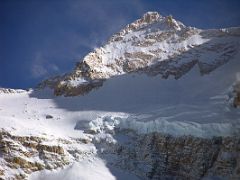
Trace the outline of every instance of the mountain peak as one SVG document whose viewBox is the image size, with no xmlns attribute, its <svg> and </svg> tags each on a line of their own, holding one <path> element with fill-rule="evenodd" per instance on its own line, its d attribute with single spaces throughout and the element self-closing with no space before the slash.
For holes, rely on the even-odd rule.
<svg viewBox="0 0 240 180">
<path fill-rule="evenodd" d="M 76 66 L 74 71 L 53 81 L 44 81 L 43 86 L 47 85 L 53 88 L 56 95 L 60 95 L 64 94 L 69 96 L 82 95 L 98 87 L 102 86 L 104 81 L 112 77 L 130 73 L 144 73 L 150 75 L 160 75 L 164 78 L 171 76 L 178 79 L 192 69 L 196 65 L 198 66 L 201 74 L 205 74 L 209 73 L 221 65 L 227 62 L 235 56 L 239 49 L 240 28 L 229 28 L 224 30 L 204 30 L 188 27 L 182 23 L 174 19 L 171 15 L 167 16 L 162 16 L 156 12 L 147 12 L 139 19 L 129 24 L 118 33 L 114 34 L 108 42 L 103 47 L 97 48 L 84 57 Z M 205 55 L 211 53 L 211 58 Z"/>
<path fill-rule="evenodd" d="M 141 19 L 143 21 L 149 23 L 154 22 L 158 20 L 159 20 L 160 17 L 163 17 L 157 12 L 152 12 L 148 11 L 150 12 L 146 12 Z"/>
<path fill-rule="evenodd" d="M 174 19 L 171 15 L 167 16 L 162 16 L 157 12 L 146 12 L 141 18 L 129 24 L 119 32 L 115 34 L 111 37 L 110 41 L 114 41 L 117 39 L 121 39 L 121 37 L 129 33 L 134 31 L 138 31 L 144 28 L 151 29 L 153 25 L 154 26 L 156 27 L 160 30 L 165 31 L 179 31 L 187 27 L 182 23 L 181 22 Z"/>
<path fill-rule="evenodd" d="M 139 22 L 143 24 L 143 23 L 147 23 L 148 25 L 154 23 L 164 24 L 166 25 L 163 29 L 165 28 L 167 30 L 172 30 L 170 29 L 177 30 L 181 30 L 182 27 L 185 27 L 184 24 L 174 19 L 172 15 L 165 16 L 165 17 L 160 15 L 158 12 L 146 12 L 141 19 L 140 19 L 135 22 Z"/>
</svg>

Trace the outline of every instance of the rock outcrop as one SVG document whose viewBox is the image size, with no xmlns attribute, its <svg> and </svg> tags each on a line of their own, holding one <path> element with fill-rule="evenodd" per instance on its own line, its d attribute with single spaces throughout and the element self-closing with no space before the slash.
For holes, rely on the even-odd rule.
<svg viewBox="0 0 240 180">
<path fill-rule="evenodd" d="M 0 179 L 27 179 L 29 174 L 33 172 L 42 170 L 46 169 L 50 170 L 66 166 L 74 161 L 78 161 L 82 158 L 86 158 L 93 152 L 85 152 L 79 149 L 78 148 L 78 144 L 84 144 L 90 142 L 86 139 L 74 139 L 70 140 L 60 139 L 51 139 L 43 137 L 33 136 L 24 136 L 14 135 L 4 130 L 0 130 L 0 157 L 1 155 L 0 164 Z"/>
<path fill-rule="evenodd" d="M 0 88 L 0 94 L 7 94 L 18 93 L 22 93 L 26 92 L 26 90 L 18 89 L 4 88 Z"/>
</svg>

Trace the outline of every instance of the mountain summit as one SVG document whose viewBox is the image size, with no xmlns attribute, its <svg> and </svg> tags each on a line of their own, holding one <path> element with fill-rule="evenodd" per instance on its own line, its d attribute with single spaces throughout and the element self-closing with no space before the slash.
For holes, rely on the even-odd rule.
<svg viewBox="0 0 240 180">
<path fill-rule="evenodd" d="M 234 28 L 203 30 L 186 26 L 182 23 L 176 20 L 171 16 L 162 16 L 156 12 L 147 12 L 139 19 L 128 25 L 118 33 L 114 34 L 104 46 L 96 49 L 87 55 L 78 63 L 73 71 L 63 76 L 44 81 L 40 86 L 44 87 L 47 85 L 54 89 L 55 95 L 64 95 L 69 96 L 82 95 L 90 91 L 95 88 L 102 86 L 104 81 L 110 78 L 130 73 L 144 73 L 148 75 L 160 75 L 164 78 L 171 76 L 178 79 L 191 70 L 194 66 L 198 66 L 199 70 L 202 75 L 207 74 L 211 72 L 218 67 L 224 64 L 234 57 L 239 50 L 240 28 Z"/>
</svg>

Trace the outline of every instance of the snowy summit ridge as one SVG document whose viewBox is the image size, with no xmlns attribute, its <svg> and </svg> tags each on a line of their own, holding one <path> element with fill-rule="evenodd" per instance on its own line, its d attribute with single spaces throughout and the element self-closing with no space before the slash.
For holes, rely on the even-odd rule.
<svg viewBox="0 0 240 180">
<path fill-rule="evenodd" d="M 72 72 L 61 77 L 44 81 L 41 86 L 49 86 L 54 89 L 55 95 L 63 95 L 70 96 L 81 95 L 87 93 L 93 89 L 102 86 L 104 81 L 110 78 L 130 73 L 144 73 L 148 75 L 160 75 L 164 78 L 168 78 L 171 74 L 176 80 L 184 75 L 196 65 L 198 66 L 201 74 L 206 74 L 229 61 L 236 54 L 239 49 L 240 28 L 236 28 L 204 30 L 186 26 L 182 23 L 176 20 L 171 16 L 162 16 L 156 12 L 147 12 L 139 19 L 128 25 L 118 33 L 114 34 L 104 46 L 96 49 L 87 55 L 78 63 Z"/>
</svg>

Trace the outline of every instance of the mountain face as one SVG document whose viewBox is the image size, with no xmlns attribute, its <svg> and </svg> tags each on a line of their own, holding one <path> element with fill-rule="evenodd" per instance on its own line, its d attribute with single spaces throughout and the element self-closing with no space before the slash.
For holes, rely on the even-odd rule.
<svg viewBox="0 0 240 180">
<path fill-rule="evenodd" d="M 215 30 L 203 30 L 186 26 L 180 22 L 174 19 L 170 16 L 164 17 L 156 12 L 147 12 L 143 17 L 128 25 L 118 33 L 112 36 L 108 42 L 102 47 L 96 49 L 84 57 L 82 61 L 78 63 L 73 71 L 66 75 L 43 82 L 42 86 L 48 85 L 53 88 L 56 95 L 76 96 L 85 94 L 96 88 L 102 86 L 104 81 L 110 78 L 130 73 L 144 73 L 151 76 L 161 75 L 163 79 L 172 76 L 176 79 L 178 79 L 191 70 L 194 66 L 198 66 L 199 72 L 203 75 L 211 72 L 220 66 L 226 63 L 234 57 L 239 51 L 240 28 L 231 28 Z"/>
<path fill-rule="evenodd" d="M 75 180 L 104 179 L 102 180 L 128 179 L 240 179 L 240 60 L 240 28 L 234 28 L 203 30 L 187 26 L 170 16 L 164 17 L 155 12 L 147 12 L 143 17 L 128 25 L 118 33 L 112 36 L 104 46 L 96 49 L 84 57 L 82 61 L 78 62 L 74 70 L 67 74 L 46 80 L 40 84 L 38 89 L 18 90 L 0 88 L 0 179 L 28 179 L 33 180 L 46 179 L 50 180 L 63 179 Z"/>
</svg>

